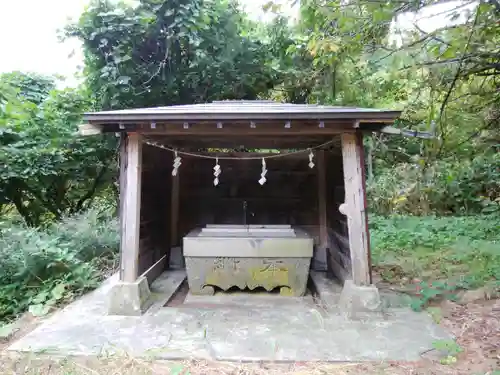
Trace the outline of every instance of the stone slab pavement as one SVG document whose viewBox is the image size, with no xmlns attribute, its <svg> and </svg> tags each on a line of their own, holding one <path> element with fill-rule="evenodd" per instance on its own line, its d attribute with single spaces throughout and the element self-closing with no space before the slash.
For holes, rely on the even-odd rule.
<svg viewBox="0 0 500 375">
<path fill-rule="evenodd" d="M 151 287 L 155 295 L 162 296 L 142 317 L 106 316 L 106 293 L 117 280 L 117 275 L 110 278 L 99 288 L 76 301 L 54 314 L 34 330 L 11 345 L 8 350 L 38 352 L 61 355 L 91 355 L 127 353 L 131 355 L 162 359 L 210 359 L 232 361 L 357 361 L 418 360 L 421 353 L 431 350 L 435 341 L 452 338 L 425 313 L 416 313 L 406 308 L 389 309 L 382 314 L 368 315 L 358 319 L 351 319 L 333 310 L 327 310 L 316 304 L 311 296 L 300 298 L 252 294 L 218 295 L 211 297 L 187 296 L 185 303 L 176 307 L 163 307 L 168 294 L 172 295 L 174 290 L 185 277 L 184 271 L 166 271 Z"/>
</svg>

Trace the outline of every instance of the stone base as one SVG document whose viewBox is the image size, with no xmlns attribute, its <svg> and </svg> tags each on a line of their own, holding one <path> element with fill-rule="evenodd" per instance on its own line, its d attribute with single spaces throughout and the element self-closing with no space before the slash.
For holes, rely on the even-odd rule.
<svg viewBox="0 0 500 375">
<path fill-rule="evenodd" d="M 150 307 L 152 303 L 151 294 L 147 280 L 145 277 L 141 277 L 132 283 L 126 282 L 119 282 L 112 287 L 108 295 L 108 315 L 138 316 L 142 314 L 146 309 Z"/>
<path fill-rule="evenodd" d="M 352 280 L 346 280 L 341 293 L 339 301 L 339 309 L 347 314 L 363 312 L 382 312 L 382 304 L 378 289 L 375 285 L 363 286 L 355 285 Z"/>
</svg>

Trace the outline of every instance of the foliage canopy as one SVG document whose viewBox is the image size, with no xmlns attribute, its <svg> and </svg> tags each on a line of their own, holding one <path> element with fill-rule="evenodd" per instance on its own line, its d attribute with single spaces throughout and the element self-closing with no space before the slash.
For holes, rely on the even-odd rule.
<svg viewBox="0 0 500 375">
<path fill-rule="evenodd" d="M 116 140 L 107 138 L 99 139 L 82 139 L 75 136 L 81 113 L 91 107 L 91 101 L 84 89 L 54 90 L 55 81 L 47 77 L 38 77 L 17 73 L 0 76 L 0 86 L 8 87 L 5 103 L 0 114 L 0 164 L 3 166 L 0 173 L 0 210 L 10 210 L 13 206 L 29 226 L 39 225 L 46 219 L 59 219 L 65 215 L 75 213 L 87 207 L 96 193 L 107 188 L 113 177 L 112 173 Z"/>
<path fill-rule="evenodd" d="M 67 36 L 77 36 L 83 43 L 85 54 L 85 74 L 89 88 L 100 98 L 99 105 L 103 108 L 141 107 L 205 102 L 220 99 L 254 99 L 273 86 L 276 73 L 267 62 L 271 59 L 271 54 L 264 44 L 247 32 L 252 24 L 243 17 L 235 3 L 229 0 L 206 1 L 200 0 L 180 0 L 170 1 L 142 0 L 136 7 L 104 1 L 93 1 L 78 23 L 67 28 Z"/>
</svg>

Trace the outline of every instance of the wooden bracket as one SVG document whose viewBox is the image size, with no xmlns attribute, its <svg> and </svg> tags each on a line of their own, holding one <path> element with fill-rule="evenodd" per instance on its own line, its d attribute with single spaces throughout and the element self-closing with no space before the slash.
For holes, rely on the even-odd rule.
<svg viewBox="0 0 500 375">
<path fill-rule="evenodd" d="M 385 126 L 380 130 L 382 133 L 396 135 L 401 135 L 409 137 L 413 137 L 425 139 L 431 139 L 435 138 L 435 134 L 432 132 L 424 132 L 405 129 L 400 129 L 390 126 Z"/>
</svg>

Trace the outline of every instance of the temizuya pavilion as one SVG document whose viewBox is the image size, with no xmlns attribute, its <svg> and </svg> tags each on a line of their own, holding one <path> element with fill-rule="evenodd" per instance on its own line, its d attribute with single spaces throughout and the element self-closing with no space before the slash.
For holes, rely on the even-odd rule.
<svg viewBox="0 0 500 375">
<path fill-rule="evenodd" d="M 184 245 L 194 229 L 205 228 L 220 238 L 221 230 L 238 236 L 243 227 L 252 235 L 262 230 L 263 238 L 251 240 L 249 249 L 242 241 L 236 248 L 225 247 L 224 254 L 214 254 L 210 264 L 217 268 L 229 259 L 236 273 L 246 269 L 236 260 L 239 251 L 248 252 L 264 265 L 274 249 L 271 241 L 266 248 L 263 244 L 269 239 L 294 237 L 296 232 L 311 240 L 311 270 L 327 272 L 360 296 L 377 292 L 371 281 L 370 245 L 367 221 L 363 147 L 363 134 L 374 132 L 399 133 L 390 126 L 400 115 L 399 111 L 315 105 L 300 105 L 261 101 L 221 101 L 212 103 L 85 113 L 86 125 L 80 126 L 80 134 L 116 133 L 121 139 L 120 164 L 120 191 L 121 255 L 120 282 L 110 291 L 110 313 L 128 315 L 141 314 L 148 306 L 149 286 L 156 277 L 169 270 L 171 254 Z M 274 262 L 264 281 L 258 272 L 269 270 L 270 265 L 256 271 L 253 265 L 252 282 L 240 278 L 234 285 L 251 287 L 262 286 L 268 289 L 277 286 L 299 296 L 295 284 L 293 263 L 286 265 L 282 270 Z M 194 269 L 188 271 L 188 282 L 193 289 L 196 281 L 211 294 L 215 287 L 228 288 L 232 280 L 206 275 L 212 271 Z M 279 259 L 285 259 L 297 250 L 288 242 L 281 242 Z M 206 256 L 203 245 L 196 255 Z M 309 269 L 309 258 L 306 271 L 306 280 Z"/>
</svg>

